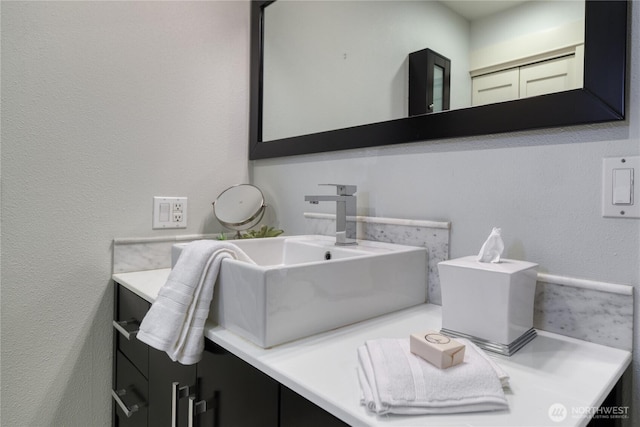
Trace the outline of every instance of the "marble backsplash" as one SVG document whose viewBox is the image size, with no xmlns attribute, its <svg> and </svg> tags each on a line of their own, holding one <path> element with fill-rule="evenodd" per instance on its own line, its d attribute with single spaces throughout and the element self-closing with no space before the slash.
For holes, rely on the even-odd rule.
<svg viewBox="0 0 640 427">
<path fill-rule="evenodd" d="M 534 306 L 534 328 L 630 351 L 633 345 L 633 286 L 623 285 L 538 273 Z M 428 268 L 427 298 L 430 303 L 441 305 L 441 295 L 437 263 L 449 258 L 449 234 L 451 226 L 449 222 L 401 220 L 383 218 L 358 217 L 358 237 L 369 240 L 426 247 L 429 259 Z M 171 246 L 176 243 L 202 239 L 216 239 L 217 235 L 192 235 L 152 238 L 121 238 L 113 240 L 113 273 L 120 273 L 167 268 L 171 266 Z M 307 219 L 307 233 L 329 235 L 335 232 L 334 215 L 312 213 L 304 215 Z"/>
<path fill-rule="evenodd" d="M 633 286 L 621 285 L 539 273 L 537 283 L 534 304 L 534 324 L 535 328 L 630 351 L 633 347 Z"/>
<path fill-rule="evenodd" d="M 182 243 L 202 239 L 214 239 L 218 237 L 218 233 L 214 235 L 188 235 L 167 237 L 149 238 L 116 238 L 113 242 L 113 264 L 112 273 L 114 274 L 167 268 L 171 267 L 171 248 L 174 243 Z"/>
</svg>

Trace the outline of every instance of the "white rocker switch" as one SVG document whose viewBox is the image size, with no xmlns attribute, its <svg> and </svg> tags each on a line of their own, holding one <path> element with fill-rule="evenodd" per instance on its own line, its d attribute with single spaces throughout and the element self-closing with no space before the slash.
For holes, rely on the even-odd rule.
<svg viewBox="0 0 640 427">
<path fill-rule="evenodd" d="M 613 189 L 613 198 L 612 203 L 616 205 L 628 205 L 632 204 L 633 184 L 633 169 L 627 168 L 622 169 L 613 169 L 613 175 L 612 179 Z"/>
</svg>

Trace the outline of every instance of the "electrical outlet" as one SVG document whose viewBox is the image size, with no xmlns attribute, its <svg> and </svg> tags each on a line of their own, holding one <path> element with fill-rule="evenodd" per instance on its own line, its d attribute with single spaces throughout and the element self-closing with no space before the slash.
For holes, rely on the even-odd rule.
<svg viewBox="0 0 640 427">
<path fill-rule="evenodd" d="M 157 196 L 153 198 L 153 214 L 152 229 L 166 229 L 187 228 L 187 197 L 165 197 Z"/>
</svg>

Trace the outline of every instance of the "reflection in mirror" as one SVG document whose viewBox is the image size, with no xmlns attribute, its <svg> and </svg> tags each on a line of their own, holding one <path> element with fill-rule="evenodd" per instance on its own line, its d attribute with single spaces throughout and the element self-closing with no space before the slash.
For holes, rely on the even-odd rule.
<svg viewBox="0 0 640 427">
<path fill-rule="evenodd" d="M 438 65 L 434 65 L 432 69 L 433 74 L 432 83 L 433 102 L 429 104 L 430 112 L 438 112 L 443 111 L 449 109 L 448 107 L 445 107 L 444 102 L 445 94 L 444 96 L 445 88 L 445 84 L 444 80 L 445 76 L 444 67 Z"/>
<path fill-rule="evenodd" d="M 408 89 L 409 116 L 413 116 L 421 114 L 445 111 L 450 109 L 451 65 L 451 61 L 428 48 L 423 50 L 409 54 Z"/>
<path fill-rule="evenodd" d="M 409 116 L 409 53 L 429 48 L 451 60 L 450 109 L 458 109 L 583 87 L 582 72 L 584 36 L 584 1 L 578 1 L 407 1 L 277 1 L 264 9 L 262 141 L 268 141 L 401 118 Z M 436 106 L 436 96 L 433 111 L 447 110 Z M 486 4 L 482 10 L 476 7 L 481 3 Z"/>
<path fill-rule="evenodd" d="M 260 189 L 255 186 L 248 184 L 240 184 L 229 188 L 223 191 L 213 203 L 213 207 L 214 215 L 224 227 L 238 232 L 236 237 L 240 238 L 239 231 L 248 229 L 258 224 L 264 216 L 266 206 L 264 202 L 264 196 Z"/>
</svg>

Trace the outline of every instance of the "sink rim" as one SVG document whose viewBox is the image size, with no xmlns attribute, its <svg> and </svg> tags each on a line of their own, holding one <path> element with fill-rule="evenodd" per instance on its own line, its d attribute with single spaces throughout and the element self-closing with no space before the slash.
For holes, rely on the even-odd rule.
<svg viewBox="0 0 640 427">
<path fill-rule="evenodd" d="M 287 240 L 305 243 L 313 246 L 317 246 L 329 250 L 337 250 L 347 252 L 354 252 L 353 256 L 338 259 L 324 260 L 318 260 L 288 264 L 271 264 L 265 265 L 253 264 L 230 258 L 223 259 L 223 263 L 232 263 L 242 265 L 247 268 L 254 269 L 261 271 L 291 269 L 319 265 L 325 265 L 350 262 L 352 260 L 375 257 L 389 256 L 409 252 L 427 252 L 426 247 L 403 245 L 399 244 L 358 239 L 358 245 L 354 246 L 339 246 L 335 245 L 335 237 L 323 235 L 294 235 L 290 236 L 279 236 L 267 239 L 271 241 L 281 241 L 285 244 Z M 236 245 L 241 249 L 243 244 L 256 245 L 263 239 L 236 239 L 227 241 Z M 241 241 L 242 244 L 236 244 Z"/>
</svg>

